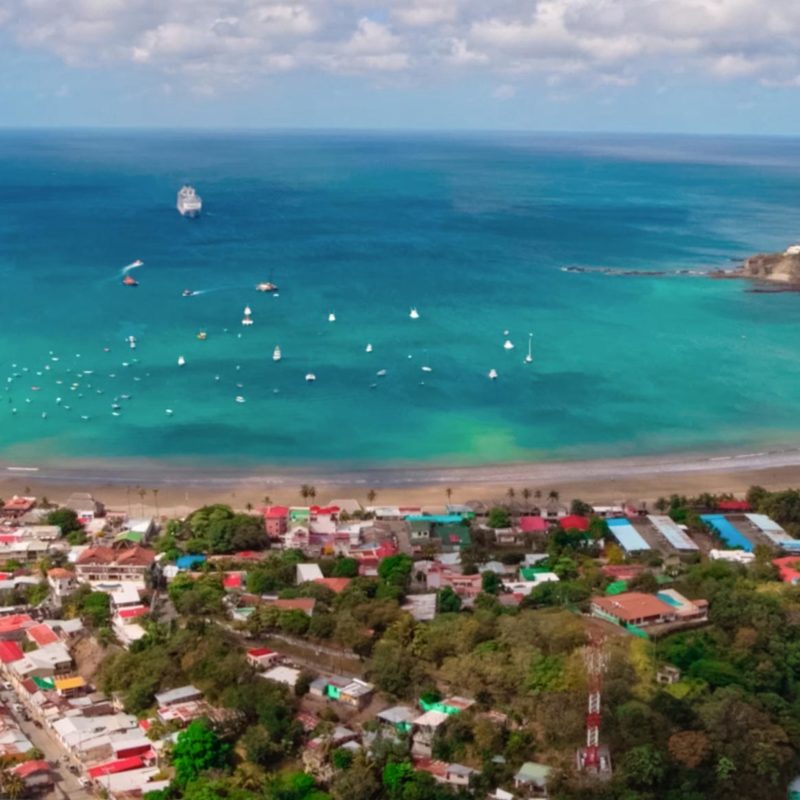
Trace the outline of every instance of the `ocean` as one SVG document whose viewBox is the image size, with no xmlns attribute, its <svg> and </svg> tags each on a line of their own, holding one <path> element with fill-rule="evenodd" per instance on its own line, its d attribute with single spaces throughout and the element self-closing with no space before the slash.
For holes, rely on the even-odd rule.
<svg viewBox="0 0 800 800">
<path fill-rule="evenodd" d="M 413 133 L 4 131 L 0 135 L 0 383 L 0 459 L 19 465 L 79 459 L 171 459 L 204 468 L 326 464 L 459 465 L 732 450 L 800 442 L 800 295 L 749 293 L 747 283 L 678 276 L 625 277 L 562 271 L 569 266 L 666 271 L 723 268 L 754 252 L 782 249 L 800 238 L 800 139 Z M 194 183 L 205 204 L 201 218 L 183 219 L 174 207 L 181 183 Z M 123 287 L 121 270 L 137 258 L 145 265 L 130 271 L 140 286 Z M 257 293 L 254 284 L 269 280 L 279 284 L 279 296 Z M 252 327 L 241 326 L 245 306 L 252 308 Z M 534 361 L 524 364 L 530 334 Z M 284 359 L 271 361 L 277 344 Z"/>
</svg>

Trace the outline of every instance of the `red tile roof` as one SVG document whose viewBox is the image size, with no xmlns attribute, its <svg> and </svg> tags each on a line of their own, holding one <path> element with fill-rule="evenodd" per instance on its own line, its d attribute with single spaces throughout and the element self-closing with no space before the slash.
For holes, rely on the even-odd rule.
<svg viewBox="0 0 800 800">
<path fill-rule="evenodd" d="M 156 553 L 152 550 L 138 546 L 122 549 L 118 549 L 102 546 L 88 547 L 80 556 L 77 561 L 78 565 L 94 564 L 136 566 L 149 566 L 154 562 Z"/>
<path fill-rule="evenodd" d="M 339 513 L 340 509 L 338 506 L 322 506 L 312 505 L 309 510 L 311 514 L 318 515 L 333 515 Z"/>
<path fill-rule="evenodd" d="M 48 576 L 57 579 L 68 579 L 74 577 L 74 573 L 70 571 L 60 567 L 56 567 L 48 570 Z"/>
<path fill-rule="evenodd" d="M 656 596 L 638 592 L 630 592 L 608 597 L 592 597 L 592 603 L 598 606 L 607 613 L 625 622 L 656 617 L 673 611 L 673 607 L 656 597 Z"/>
<path fill-rule="evenodd" d="M 0 641 L 0 662 L 5 664 L 17 661 L 24 657 L 24 653 L 18 644 L 12 641 Z"/>
<path fill-rule="evenodd" d="M 262 509 L 262 513 L 265 518 L 272 519 L 276 519 L 287 518 L 289 514 L 289 508 L 284 506 L 270 506 Z"/>
<path fill-rule="evenodd" d="M 239 572 L 233 572 L 224 574 L 223 581 L 223 585 L 225 589 L 238 589 L 242 588 L 243 582 L 243 573 Z"/>
<path fill-rule="evenodd" d="M 522 531 L 526 533 L 536 533 L 545 532 L 549 529 L 549 525 L 548 521 L 538 516 L 527 515 L 519 518 L 519 526 Z"/>
<path fill-rule="evenodd" d="M 27 629 L 35 624 L 32 618 L 27 614 L 17 614 L 4 617 L 0 617 L 0 636 L 17 631 L 21 629 Z"/>
<path fill-rule="evenodd" d="M 144 763 L 143 759 L 139 756 L 132 756 L 125 758 L 116 760 L 90 768 L 87 774 L 93 779 L 107 775 L 116 774 L 143 767 Z"/>
<path fill-rule="evenodd" d="M 788 583 L 795 583 L 800 582 L 800 559 L 796 556 L 789 556 L 773 559 L 773 563 L 779 570 L 781 581 Z"/>
<path fill-rule="evenodd" d="M 327 587 L 337 594 L 344 590 L 350 584 L 351 580 L 350 578 L 321 578 L 314 581 L 316 583 Z"/>
<path fill-rule="evenodd" d="M 136 606 L 122 609 L 118 612 L 120 619 L 127 619 L 140 617 L 148 613 L 147 607 L 143 606 Z"/>
<path fill-rule="evenodd" d="M 260 647 L 256 648 L 252 648 L 247 651 L 247 655 L 256 658 L 262 657 L 268 655 L 273 654 L 275 651 L 265 647 Z"/>
<path fill-rule="evenodd" d="M 44 760 L 33 760 L 22 763 L 12 769 L 20 778 L 24 779 L 40 772 L 49 772 L 50 768 L 48 762 Z"/>
<path fill-rule="evenodd" d="M 316 600 L 312 598 L 297 598 L 293 599 L 277 599 L 268 603 L 282 610 L 299 610 L 308 613 L 314 610 Z"/>
<path fill-rule="evenodd" d="M 745 500 L 721 500 L 717 502 L 717 508 L 719 511 L 723 511 L 734 512 L 732 511 L 746 512 L 751 510 L 750 504 Z"/>
<path fill-rule="evenodd" d="M 586 531 L 589 526 L 589 520 L 587 517 L 580 515 L 568 515 L 559 519 L 558 522 L 562 529 L 567 530 L 573 530 Z"/>
<path fill-rule="evenodd" d="M 14 496 L 5 502 L 3 508 L 10 511 L 26 511 L 32 509 L 36 502 L 36 499 L 32 497 L 26 497 Z"/>
<path fill-rule="evenodd" d="M 59 641 L 58 635 L 54 632 L 50 626 L 43 623 L 29 628 L 26 632 L 26 635 L 39 646 L 43 646 L 55 643 Z"/>
</svg>

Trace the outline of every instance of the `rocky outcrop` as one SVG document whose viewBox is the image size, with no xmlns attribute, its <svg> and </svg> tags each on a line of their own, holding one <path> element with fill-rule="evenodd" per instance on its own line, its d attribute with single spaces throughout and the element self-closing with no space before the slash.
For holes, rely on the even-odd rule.
<svg viewBox="0 0 800 800">
<path fill-rule="evenodd" d="M 785 253 L 758 254 L 746 259 L 737 273 L 743 277 L 761 281 L 766 281 L 784 284 L 790 284 L 800 286 L 800 252 L 794 252 L 795 248 L 791 248 Z"/>
</svg>

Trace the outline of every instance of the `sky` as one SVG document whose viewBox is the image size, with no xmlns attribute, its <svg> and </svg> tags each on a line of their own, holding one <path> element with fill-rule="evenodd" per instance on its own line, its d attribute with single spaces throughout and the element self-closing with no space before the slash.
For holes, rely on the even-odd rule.
<svg viewBox="0 0 800 800">
<path fill-rule="evenodd" d="M 472 129 L 665 132 L 796 135 L 800 125 L 800 0 L 296 0 L 0 0 L 0 127 L 98 127 Z"/>
</svg>

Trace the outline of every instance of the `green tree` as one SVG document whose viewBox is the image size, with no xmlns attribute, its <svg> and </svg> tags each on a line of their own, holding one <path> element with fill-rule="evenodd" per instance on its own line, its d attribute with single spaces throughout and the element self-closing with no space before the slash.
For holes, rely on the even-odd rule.
<svg viewBox="0 0 800 800">
<path fill-rule="evenodd" d="M 481 577 L 482 591 L 488 594 L 497 595 L 502 587 L 502 583 L 500 577 L 494 571 L 488 570 L 483 572 Z"/>
<path fill-rule="evenodd" d="M 438 591 L 436 601 L 437 611 L 440 613 L 454 613 L 460 611 L 462 604 L 462 600 L 450 586 L 446 586 Z"/>
<path fill-rule="evenodd" d="M 183 731 L 178 735 L 172 754 L 172 762 L 175 769 L 175 781 L 180 786 L 185 786 L 203 772 L 212 769 L 223 769 L 229 765 L 230 757 L 230 746 L 222 742 L 205 721 L 195 720 Z"/>
<path fill-rule="evenodd" d="M 490 508 L 488 513 L 487 526 L 493 529 L 501 529 L 510 527 L 511 522 L 509 513 L 507 509 L 497 506 Z"/>
<path fill-rule="evenodd" d="M 48 525 L 58 526 L 64 536 L 74 532 L 83 532 L 83 527 L 79 520 L 76 512 L 72 509 L 64 507 L 54 510 L 48 513 L 46 517 L 46 521 Z"/>
<path fill-rule="evenodd" d="M 646 744 L 631 748 L 623 757 L 623 768 L 626 777 L 633 786 L 644 789 L 656 786 L 661 782 L 665 771 L 664 758 L 652 745 Z"/>
</svg>

